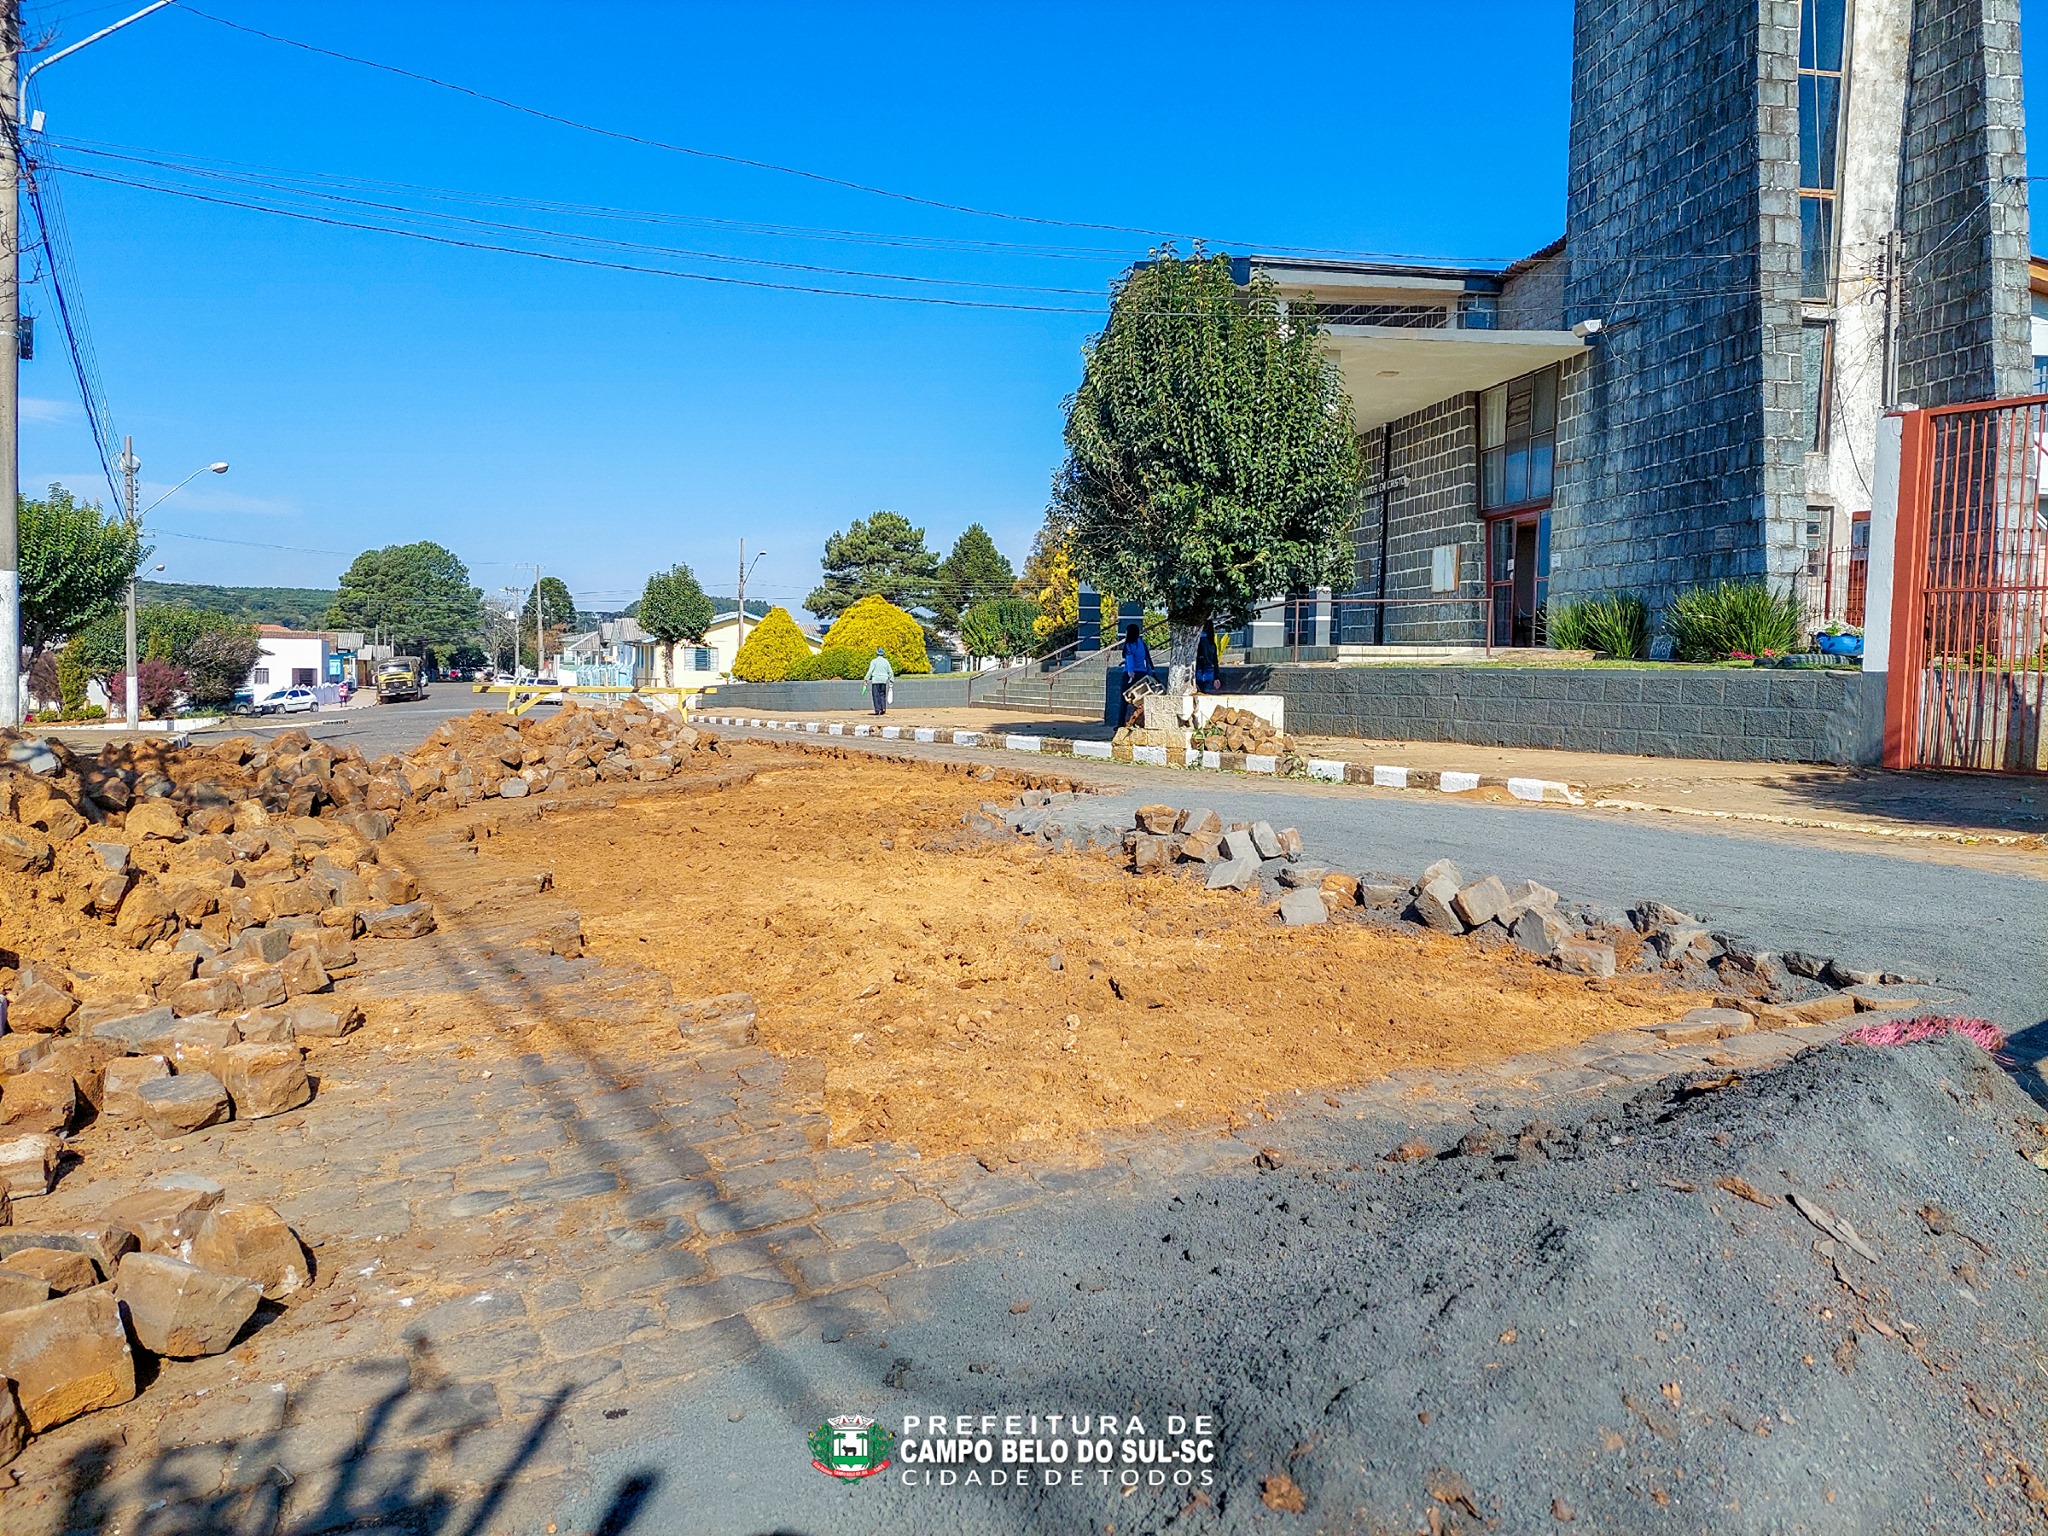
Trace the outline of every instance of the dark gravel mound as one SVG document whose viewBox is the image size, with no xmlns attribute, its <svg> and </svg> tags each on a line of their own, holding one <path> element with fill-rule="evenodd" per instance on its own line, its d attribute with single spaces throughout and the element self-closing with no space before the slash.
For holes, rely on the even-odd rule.
<svg viewBox="0 0 2048 1536">
<path fill-rule="evenodd" d="M 1675 1081 L 1574 1124 L 1482 1131 L 1415 1161 L 1387 1162 L 1384 1142 L 1336 1148 L 1333 1160 L 1214 1180 L 1169 1202 L 1045 1257 L 1047 1290 L 1066 1297 L 1012 1329 L 995 1391 L 1010 1402 L 1106 1400 L 1213 1410 L 1229 1443 L 1210 1505 L 1130 1507 L 1118 1530 L 1913 1532 L 2043 1529 L 2048 1396 L 2040 1336 L 2048 1268 L 2048 1175 L 2027 1156 L 2041 1149 L 2040 1111 L 1979 1048 L 1951 1038 L 1895 1050 L 1832 1046 L 1748 1079 Z M 1073 1508 L 1022 1498 L 996 1525 L 1043 1529 Z"/>
</svg>

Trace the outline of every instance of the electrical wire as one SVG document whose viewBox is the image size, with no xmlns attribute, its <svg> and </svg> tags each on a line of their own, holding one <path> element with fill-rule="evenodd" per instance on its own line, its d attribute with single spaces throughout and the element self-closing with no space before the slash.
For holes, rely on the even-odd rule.
<svg viewBox="0 0 2048 1536">
<path fill-rule="evenodd" d="M 67 165 L 55 166 L 60 174 L 327 226 L 395 236 L 420 242 L 483 252 L 521 256 L 555 263 L 737 287 L 961 308 L 1048 314 L 1102 314 L 1101 306 L 1041 305 L 929 295 L 893 293 L 746 278 L 728 274 L 703 273 L 462 238 L 279 207 Z"/>
<path fill-rule="evenodd" d="M 473 99 L 555 125 L 646 148 L 778 174 L 946 212 L 1046 226 L 1173 238 L 1173 231 L 1030 215 L 954 203 L 787 165 L 670 142 L 574 119 L 397 65 L 353 55 L 221 17 L 180 1 L 177 8 L 195 17 L 270 42 L 388 74 Z"/>
<path fill-rule="evenodd" d="M 853 279 L 1082 297 L 1098 297 L 1100 288 L 1080 288 L 875 271 L 646 243 L 447 213 L 434 213 L 400 204 L 303 189 L 282 189 L 268 182 L 230 172 L 201 170 L 127 156 L 101 156 L 101 152 L 69 146 L 69 152 L 147 165 L 220 180 L 251 188 L 251 194 L 275 190 L 347 208 L 440 221 L 469 229 L 569 242 L 578 246 L 678 259 L 729 263 Z M 151 190 L 180 191 L 171 182 L 146 182 Z M 146 185 L 138 176 L 124 184 Z"/>
<path fill-rule="evenodd" d="M 0 122 L 13 147 L 19 169 L 18 186 L 25 192 L 39 231 L 52 295 L 97 455 L 114 504 L 123 505 L 123 490 L 114 470 L 116 435 L 82 308 L 75 302 L 76 274 L 60 194 L 55 184 L 47 186 L 26 152 L 16 125 L 10 121 Z"/>
</svg>

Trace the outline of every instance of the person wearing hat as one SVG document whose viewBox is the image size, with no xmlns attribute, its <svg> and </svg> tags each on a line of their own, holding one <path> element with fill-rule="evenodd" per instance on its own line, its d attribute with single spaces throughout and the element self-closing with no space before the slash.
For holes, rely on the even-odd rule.
<svg viewBox="0 0 2048 1536">
<path fill-rule="evenodd" d="M 877 717 L 886 714 L 889 692 L 894 673 L 883 647 L 878 646 L 873 660 L 868 667 L 865 677 L 870 689 L 873 711 Z"/>
</svg>

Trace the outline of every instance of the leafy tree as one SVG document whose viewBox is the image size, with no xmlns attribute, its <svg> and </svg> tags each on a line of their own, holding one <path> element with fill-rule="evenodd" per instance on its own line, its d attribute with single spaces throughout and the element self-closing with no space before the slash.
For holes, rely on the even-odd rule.
<svg viewBox="0 0 2048 1536">
<path fill-rule="evenodd" d="M 858 680 L 864 677 L 872 659 L 872 649 L 865 654 L 848 648 L 825 648 L 813 656 L 808 656 L 794 664 L 789 675 L 791 681 Z"/>
<path fill-rule="evenodd" d="M 483 668 L 489 664 L 489 660 L 480 646 L 473 642 L 465 642 L 452 647 L 445 659 L 445 665 L 467 671 Z"/>
<path fill-rule="evenodd" d="M 896 674 L 928 674 L 931 669 L 923 628 L 912 615 L 879 596 L 865 597 L 845 610 L 826 633 L 821 648 L 826 651 L 845 650 L 864 654 L 863 671 L 879 646 L 884 650 Z"/>
<path fill-rule="evenodd" d="M 1074 641 L 1078 632 L 1079 584 L 1072 565 L 1070 540 L 1061 540 L 1048 548 L 1040 568 L 1042 585 L 1037 591 L 1034 599 L 1039 611 L 1033 622 L 1034 637 L 1041 655 Z"/>
<path fill-rule="evenodd" d="M 967 651 L 973 656 L 1006 658 L 1030 655 L 1037 638 L 1035 625 L 1041 614 L 1037 602 L 1028 597 L 1002 596 L 978 603 L 963 615 L 959 632 Z"/>
<path fill-rule="evenodd" d="M 808 662 L 812 654 L 810 644 L 785 608 L 775 607 L 748 634 L 734 661 L 733 676 L 741 681 L 764 682 L 787 680 L 800 664 Z"/>
<path fill-rule="evenodd" d="M 536 590 L 529 593 L 522 608 L 522 620 L 529 635 L 534 628 L 538 598 L 541 627 L 547 631 L 568 629 L 577 623 L 579 614 L 570 590 L 559 577 L 542 577 Z"/>
<path fill-rule="evenodd" d="M 713 605 L 687 564 L 679 564 L 649 576 L 633 612 L 642 628 L 667 647 L 685 641 L 700 642 L 714 615 Z"/>
<path fill-rule="evenodd" d="M 855 520 L 845 532 L 828 536 L 823 561 L 825 581 L 806 598 L 805 606 L 822 619 L 834 619 L 862 597 L 880 596 L 905 609 L 929 602 L 939 578 L 939 558 L 925 546 L 924 533 L 894 511 L 877 511 L 865 520 Z"/>
<path fill-rule="evenodd" d="M 175 711 L 178 695 L 186 689 L 188 679 L 184 670 L 161 658 L 149 657 L 141 660 L 137 666 L 138 703 L 140 714 L 145 718 L 162 719 L 171 717 Z"/>
<path fill-rule="evenodd" d="M 400 650 L 467 639 L 480 627 L 481 592 L 469 584 L 468 568 L 450 551 L 430 540 L 362 552 L 345 572 L 325 621 L 329 627 L 390 633 Z"/>
<path fill-rule="evenodd" d="M 998 550 L 987 530 L 977 521 L 962 532 L 940 568 L 939 579 L 930 604 L 941 628 L 958 632 L 963 614 L 978 603 L 1008 594 L 1016 582 L 1016 571 L 1007 558 Z"/>
<path fill-rule="evenodd" d="M 1071 541 L 1077 575 L 1165 612 L 1172 629 L 1170 692 L 1189 689 L 1200 628 L 1207 621 L 1227 629 L 1248 621 L 1262 600 L 1336 581 L 1351 559 L 1346 540 L 1360 468 L 1351 409 L 1335 369 L 1321 354 L 1315 308 L 1299 301 L 1284 307 L 1275 284 L 1261 275 L 1240 290 L 1224 257 L 1167 258 L 1137 267 L 1116 285 L 1109 322 L 1088 348 L 1083 382 L 1068 404 L 1067 460 L 1055 480 L 1052 516 Z"/>
<path fill-rule="evenodd" d="M 248 678 L 261 652 L 260 643 L 252 627 L 239 626 L 230 630 L 214 630 L 195 636 L 188 649 L 185 664 L 188 690 L 195 703 L 209 706 L 229 704 Z"/>
<path fill-rule="evenodd" d="M 19 565 L 22 641 L 36 658 L 51 644 L 76 632 L 117 607 L 144 555 L 137 533 L 121 517 L 107 517 L 96 502 L 78 502 L 66 488 L 53 483 L 44 499 L 21 498 L 19 505 Z"/>
</svg>

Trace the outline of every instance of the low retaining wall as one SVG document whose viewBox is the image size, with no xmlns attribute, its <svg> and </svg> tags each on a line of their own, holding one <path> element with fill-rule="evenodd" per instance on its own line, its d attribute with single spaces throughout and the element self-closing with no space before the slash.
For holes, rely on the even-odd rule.
<svg viewBox="0 0 2048 1536">
<path fill-rule="evenodd" d="M 1279 666 L 1225 670 L 1227 688 L 1252 682 L 1285 698 L 1288 731 L 1308 734 L 1685 758 L 1874 765 L 1881 759 L 1885 675 L 1846 670 L 1740 669 L 1511 668 L 1444 665 L 1333 667 Z"/>
<path fill-rule="evenodd" d="M 699 710 L 717 712 L 778 711 L 868 711 L 871 707 L 868 685 L 862 681 L 837 681 L 724 684 L 698 702 Z M 974 673 L 956 673 L 896 678 L 894 689 L 894 707 L 960 707 L 969 703 L 969 686 Z"/>
</svg>

